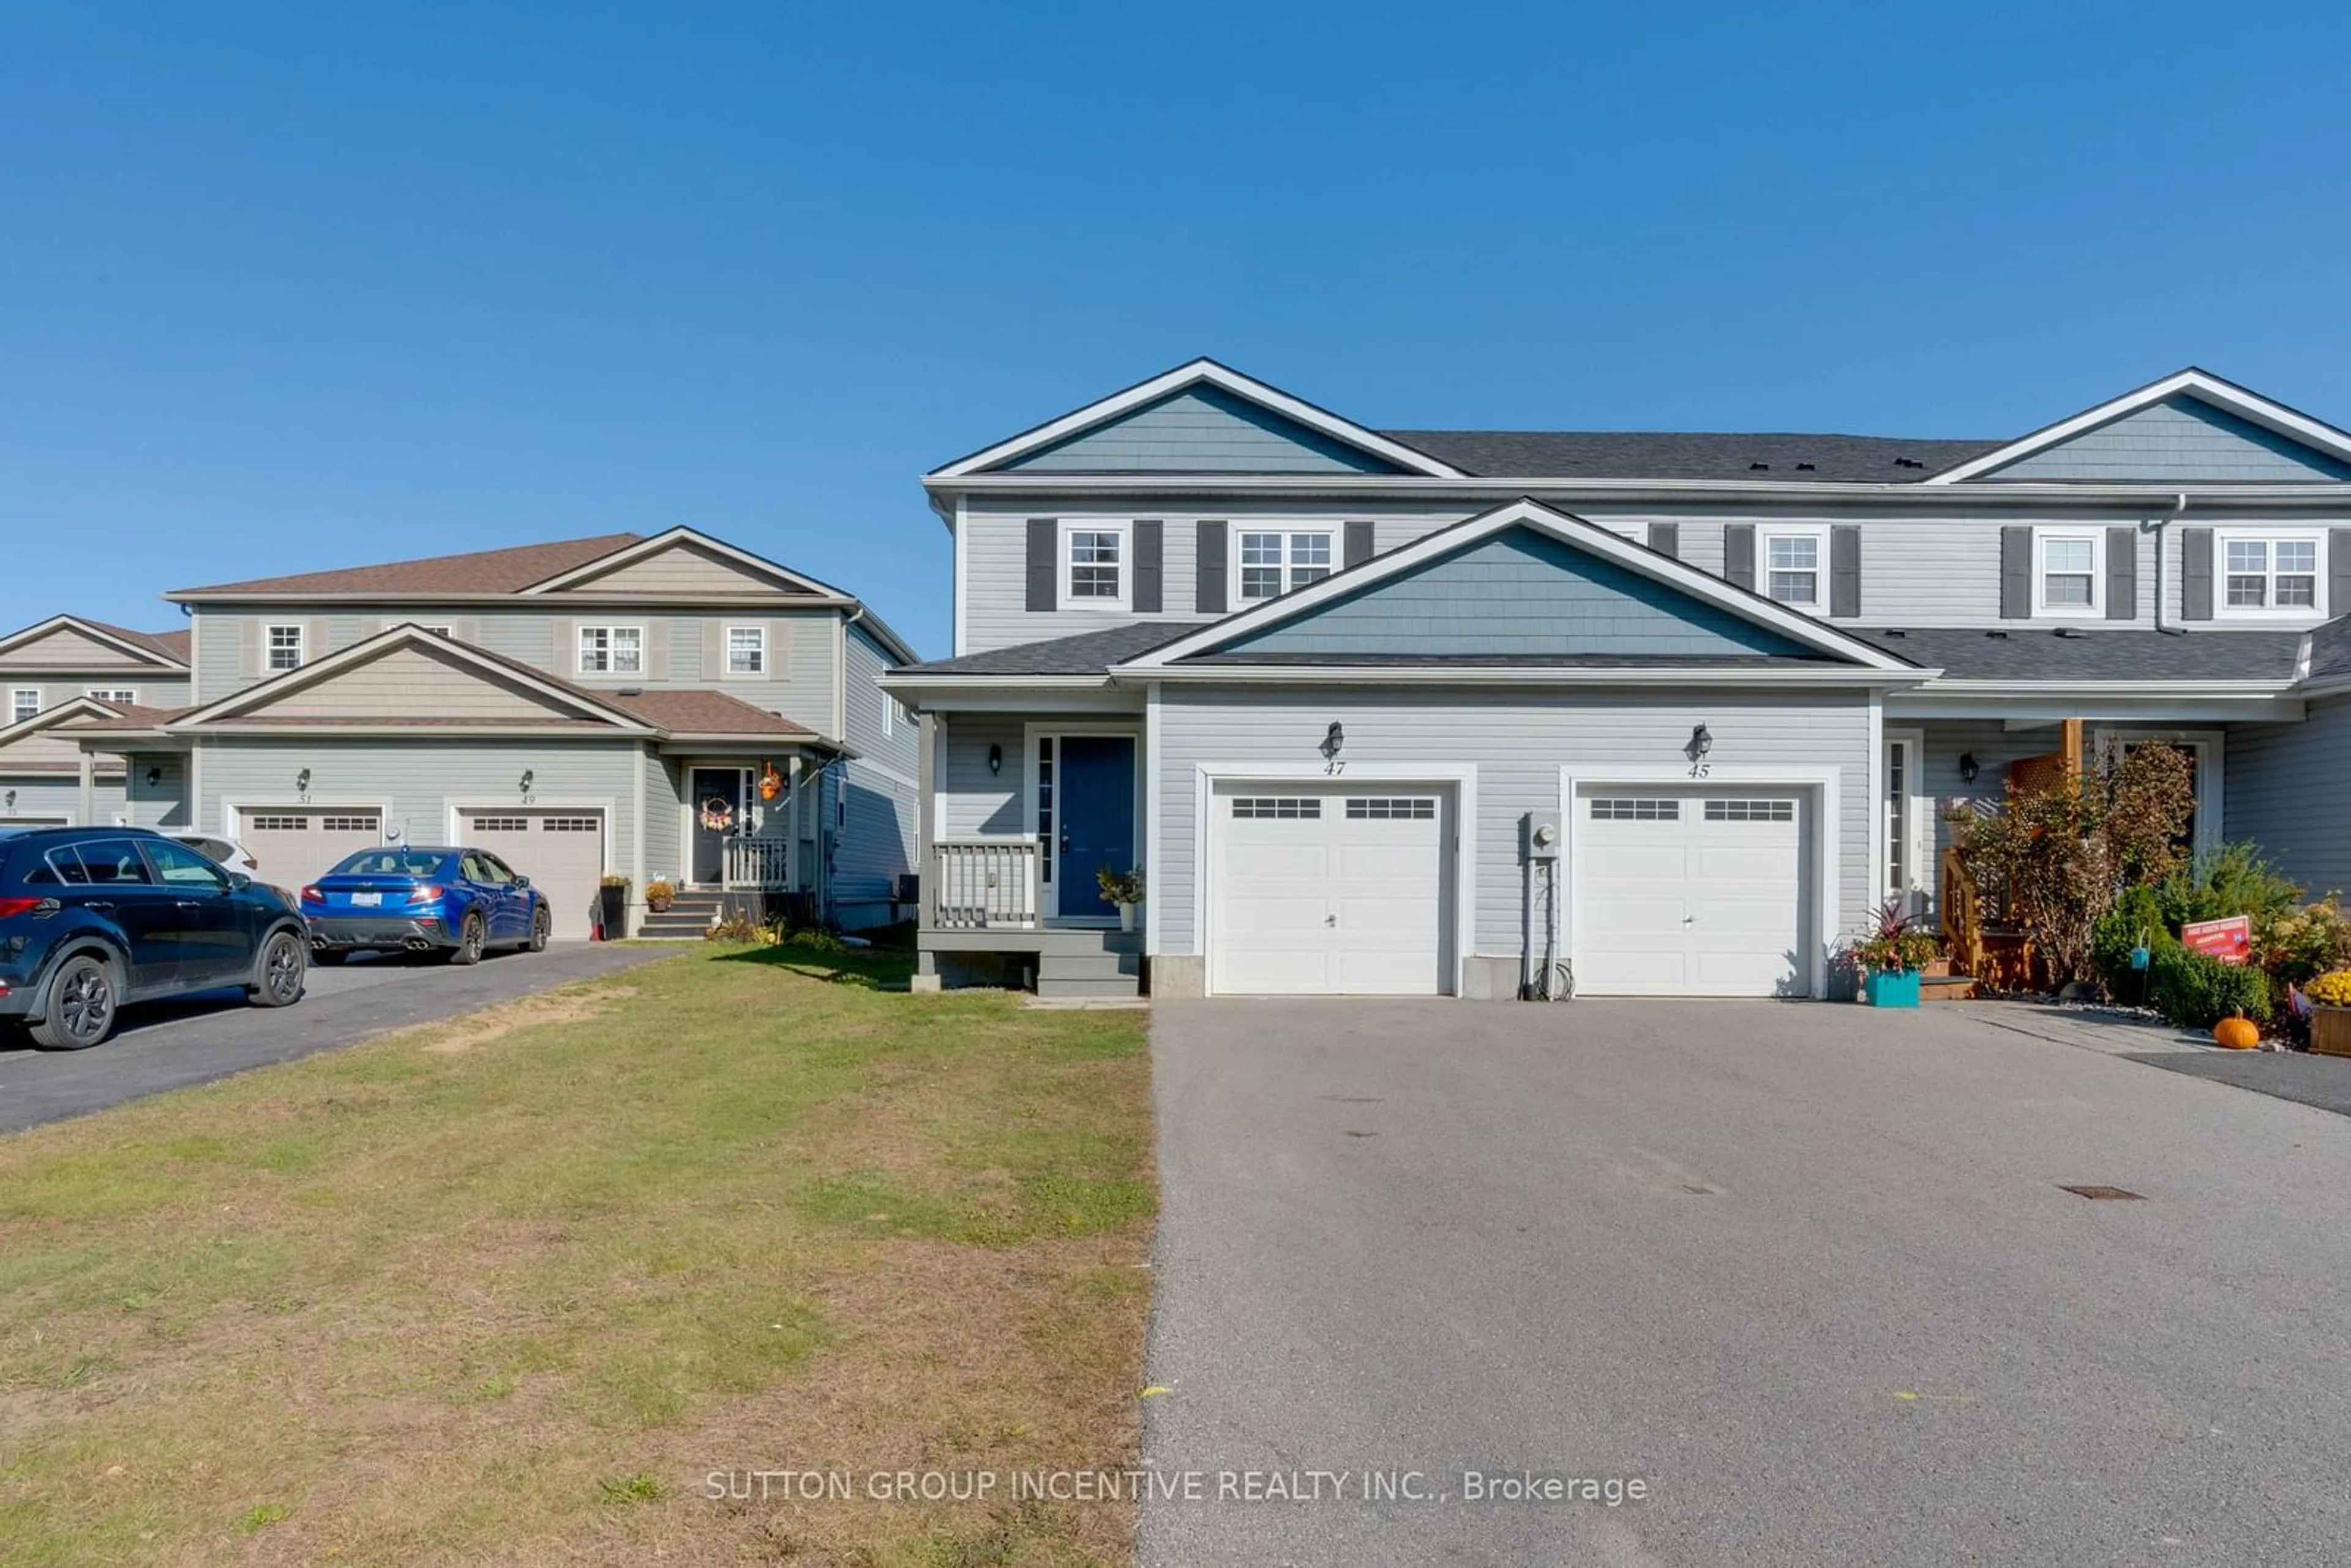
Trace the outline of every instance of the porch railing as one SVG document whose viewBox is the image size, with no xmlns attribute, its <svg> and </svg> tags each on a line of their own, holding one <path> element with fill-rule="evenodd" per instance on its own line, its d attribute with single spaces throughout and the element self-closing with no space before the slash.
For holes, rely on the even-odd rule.
<svg viewBox="0 0 2351 1568">
<path fill-rule="evenodd" d="M 940 840 L 934 842 L 933 873 L 925 893 L 932 904 L 932 924 L 940 928 L 1035 927 L 1039 923 L 1039 847 L 1036 840 L 1023 836 Z"/>
<path fill-rule="evenodd" d="M 725 841 L 723 876 L 725 889 L 785 890 L 789 888 L 791 843 L 789 840 L 755 837 L 730 837 Z"/>
</svg>

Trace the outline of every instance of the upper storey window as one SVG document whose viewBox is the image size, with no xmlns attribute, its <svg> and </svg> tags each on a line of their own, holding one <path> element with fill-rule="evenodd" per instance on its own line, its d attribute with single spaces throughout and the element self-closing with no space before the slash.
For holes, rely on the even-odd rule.
<svg viewBox="0 0 2351 1568">
<path fill-rule="evenodd" d="M 1331 575 L 1332 565 L 1332 538 L 1329 531 L 1241 531 L 1238 537 L 1239 597 L 1246 601 L 1273 598 Z"/>
<path fill-rule="evenodd" d="M 640 674 L 643 668 L 643 629 L 632 626 L 583 626 L 579 629 L 579 672 L 584 674 Z"/>
<path fill-rule="evenodd" d="M 1127 597 L 1124 531 L 1108 528 L 1072 527 L 1064 533 L 1065 599 L 1071 603 L 1109 609 L 1125 604 Z"/>
<path fill-rule="evenodd" d="M 2035 576 L 2037 612 L 2055 616 L 2092 616 L 2104 614 L 2104 536 L 2099 530 L 2041 530 L 2034 535 L 2038 556 Z"/>
<path fill-rule="evenodd" d="M 1796 607 L 1817 610 L 1824 601 L 1822 588 L 1824 549 L 1823 535 L 1817 531 L 1766 534 L 1762 539 L 1767 595 L 1776 601 Z"/>
<path fill-rule="evenodd" d="M 2310 612 L 2319 608 L 2319 539 L 2306 537 L 2233 537 L 2225 538 L 2225 605 L 2233 612 L 2273 610 Z"/>
<path fill-rule="evenodd" d="M 765 626 L 732 626 L 727 629 L 727 674 L 732 676 L 758 676 L 767 674 L 767 633 Z"/>
<path fill-rule="evenodd" d="M 299 623 L 269 625 L 266 629 L 266 668 L 273 672 L 291 670 L 299 667 L 305 661 L 305 628 Z"/>
</svg>

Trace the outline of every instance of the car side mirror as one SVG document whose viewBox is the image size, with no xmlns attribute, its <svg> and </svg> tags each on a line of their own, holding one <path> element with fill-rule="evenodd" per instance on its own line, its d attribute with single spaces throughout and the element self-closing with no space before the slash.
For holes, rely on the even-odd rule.
<svg viewBox="0 0 2351 1568">
<path fill-rule="evenodd" d="M 528 888 L 531 884 L 531 879 L 526 874 L 517 873 L 515 877 L 514 883 L 517 888 Z"/>
<path fill-rule="evenodd" d="M 251 877 L 246 873 L 232 872 L 227 873 L 228 887 L 231 891 L 240 893 L 249 890 L 254 884 Z"/>
</svg>

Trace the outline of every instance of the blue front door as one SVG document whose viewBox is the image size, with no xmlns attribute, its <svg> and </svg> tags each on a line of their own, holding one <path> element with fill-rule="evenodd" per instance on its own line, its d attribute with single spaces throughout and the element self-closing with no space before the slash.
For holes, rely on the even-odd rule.
<svg viewBox="0 0 2351 1568">
<path fill-rule="evenodd" d="M 1132 737 L 1069 737 L 1059 740 L 1058 814 L 1055 871 L 1061 916 L 1116 915 L 1116 906 L 1102 897 L 1095 873 L 1105 865 L 1122 873 L 1134 868 L 1135 742 Z"/>
</svg>

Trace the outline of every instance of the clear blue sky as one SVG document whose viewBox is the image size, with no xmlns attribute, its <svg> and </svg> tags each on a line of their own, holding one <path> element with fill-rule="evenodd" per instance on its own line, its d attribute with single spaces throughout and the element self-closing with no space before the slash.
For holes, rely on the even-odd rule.
<svg viewBox="0 0 2351 1568">
<path fill-rule="evenodd" d="M 1204 351 L 1374 425 L 1811 429 L 1970 436 L 2019 432 L 2191 361 L 2351 424 L 2348 24 L 2338 8 L 2173 5 L 1886 6 L 1226 5 L 13 5 L 0 23 L 0 613 L 8 627 L 64 609 L 160 630 L 179 618 L 152 596 L 172 586 L 686 521 L 862 592 L 927 654 L 945 651 L 951 551 L 915 481 L 925 468 Z"/>
</svg>

